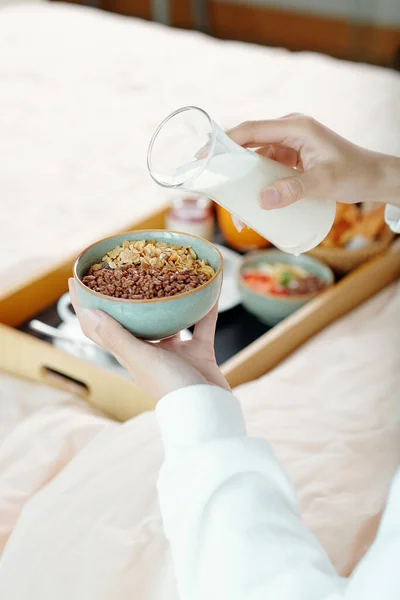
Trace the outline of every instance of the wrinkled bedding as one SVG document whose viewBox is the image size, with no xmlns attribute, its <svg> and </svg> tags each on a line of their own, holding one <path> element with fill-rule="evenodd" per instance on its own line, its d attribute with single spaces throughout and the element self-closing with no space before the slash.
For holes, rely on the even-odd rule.
<svg viewBox="0 0 400 600">
<path fill-rule="evenodd" d="M 0 222 L 0 253 L 8 259 L 0 262 L 0 293 L 9 285 L 20 282 L 41 269 L 80 251 L 83 247 L 161 206 L 168 195 L 151 181 L 146 168 L 146 150 L 151 134 L 164 116 L 179 106 L 194 104 L 204 107 L 224 128 L 246 119 L 276 117 L 292 112 L 304 112 L 312 115 L 357 143 L 376 150 L 400 154 L 400 75 L 390 70 L 335 60 L 324 56 L 215 40 L 193 32 L 173 30 L 158 25 L 90 9 L 56 2 L 5 5 L 0 13 L 0 202 L 3 210 Z"/>
<path fill-rule="evenodd" d="M 66 600 L 71 598 L 105 600 L 120 599 L 161 600 L 177 598 L 169 550 L 163 534 L 156 493 L 156 477 L 162 461 L 162 447 L 153 412 L 145 413 L 122 425 L 109 421 L 83 404 L 57 394 L 54 401 L 44 400 L 39 411 L 27 406 L 28 416 L 4 437 L 0 446 L 0 546 L 3 550 L 0 566 L 0 596 L 12 600 L 33 598 Z M 398 282 L 314 338 L 272 372 L 257 381 L 241 386 L 235 391 L 242 404 L 249 433 L 267 439 L 288 471 L 299 494 L 304 518 L 323 544 L 339 572 L 344 575 L 349 574 L 373 540 L 385 502 L 387 489 L 400 460 L 400 286 Z M 32 388 L 29 395 L 43 397 L 43 391 Z M 8 380 L 11 401 L 14 381 Z"/>
<path fill-rule="evenodd" d="M 92 241 L 162 205 L 166 197 L 147 177 L 144 157 L 149 136 L 162 117 L 177 106 L 192 103 L 204 106 L 223 127 L 244 119 L 276 116 L 295 111 L 308 112 L 356 142 L 377 150 L 400 154 L 400 76 L 387 70 L 347 63 L 312 54 L 293 54 L 286 51 L 212 40 L 198 34 L 170 30 L 151 24 L 63 4 L 32 3 L 0 9 L 0 249 L 7 260 L 0 263 L 0 290 L 77 251 Z M 162 460 L 162 447 L 152 412 L 121 425 L 110 421 L 85 404 L 64 393 L 0 374 L 0 597 L 7 600 L 90 599 L 176 600 L 176 589 L 167 545 L 163 536 L 155 489 L 156 476 Z M 372 541 L 384 505 L 387 488 L 400 458 L 400 286 L 396 284 L 316 337 L 269 375 L 235 390 L 243 405 L 250 434 L 267 438 L 291 475 L 300 496 L 304 518 L 323 543 L 339 572 L 347 575 Z"/>
</svg>

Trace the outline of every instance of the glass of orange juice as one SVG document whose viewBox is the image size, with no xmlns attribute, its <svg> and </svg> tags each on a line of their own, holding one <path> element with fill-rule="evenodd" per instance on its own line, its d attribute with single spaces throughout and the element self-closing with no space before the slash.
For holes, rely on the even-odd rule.
<svg viewBox="0 0 400 600">
<path fill-rule="evenodd" d="M 245 227 L 239 232 L 234 223 L 231 213 L 223 208 L 219 205 L 215 204 L 218 225 L 222 235 L 227 244 L 237 251 L 244 252 L 265 248 L 271 244 L 257 233 L 251 229 Z"/>
</svg>

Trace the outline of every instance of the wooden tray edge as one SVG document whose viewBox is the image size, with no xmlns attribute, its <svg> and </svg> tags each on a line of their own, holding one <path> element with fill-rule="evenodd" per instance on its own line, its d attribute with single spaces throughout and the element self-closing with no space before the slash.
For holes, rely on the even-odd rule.
<svg viewBox="0 0 400 600">
<path fill-rule="evenodd" d="M 376 258 L 364 264 L 296 312 L 232 358 L 223 365 L 222 369 L 232 388 L 260 377 L 272 369 L 314 335 L 339 318 L 343 316 L 369 298 L 400 277 L 400 240 L 392 245 L 387 251 Z"/>
<path fill-rule="evenodd" d="M 35 275 L 28 278 L 16 286 L 3 292 L 0 296 L 0 322 L 10 326 L 18 326 L 55 302 L 68 289 L 68 279 L 72 274 L 72 269 L 79 252 L 52 267 L 44 270 Z M 167 208 L 163 208 L 140 221 L 135 222 L 120 230 L 108 233 L 114 235 L 136 229 L 162 228 L 164 224 L 164 219 Z"/>
<path fill-rule="evenodd" d="M 0 324 L 0 367 L 4 372 L 40 383 L 50 385 L 79 396 L 85 399 L 94 406 L 118 420 L 124 421 L 143 412 L 154 408 L 154 403 L 134 385 L 130 379 L 97 366 L 90 362 L 81 360 L 56 348 L 48 343 L 8 326 Z"/>
<path fill-rule="evenodd" d="M 13 328 L 54 302 L 65 290 L 75 256 L 58 265 L 56 269 L 44 272 L 38 278 L 29 280 L 0 299 L 0 310 L 2 325 L 0 325 L 0 368 L 12 374 L 59 387 L 84 397 L 91 403 L 118 420 L 125 420 L 154 407 L 154 403 L 139 391 L 130 380 L 65 353 L 49 344 Z M 235 387 L 266 374 L 306 341 L 327 326 L 400 277 L 400 241 L 395 241 L 389 250 L 363 265 L 236 355 L 221 367 L 231 386 Z M 166 209 L 164 208 L 149 217 L 130 226 L 132 228 L 162 228 Z M 75 384 L 74 379 L 84 385 Z"/>
</svg>

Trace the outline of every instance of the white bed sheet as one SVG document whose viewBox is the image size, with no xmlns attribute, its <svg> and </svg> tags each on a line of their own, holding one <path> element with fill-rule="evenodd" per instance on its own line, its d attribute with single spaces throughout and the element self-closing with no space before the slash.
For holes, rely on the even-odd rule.
<svg viewBox="0 0 400 600">
<path fill-rule="evenodd" d="M 400 74 L 385 69 L 349 63 L 314 54 L 296 54 L 283 50 L 215 40 L 193 32 L 181 31 L 88 8 L 58 3 L 39 2 L 6 6 L 0 12 L 0 255 L 7 260 L 0 261 L 0 291 L 60 259 L 76 254 L 82 247 L 160 206 L 168 195 L 152 182 L 146 172 L 146 149 L 151 134 L 164 115 L 181 105 L 196 104 L 206 108 L 224 128 L 244 119 L 274 117 L 294 111 L 309 113 L 357 143 L 378 150 L 400 154 Z"/>
</svg>

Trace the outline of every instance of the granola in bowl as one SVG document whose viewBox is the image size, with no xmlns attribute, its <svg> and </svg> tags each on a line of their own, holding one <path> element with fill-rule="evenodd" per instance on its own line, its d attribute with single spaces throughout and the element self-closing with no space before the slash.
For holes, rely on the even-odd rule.
<svg viewBox="0 0 400 600">
<path fill-rule="evenodd" d="M 101 263 L 92 265 L 87 273 L 82 279 L 83 284 L 92 290 L 112 297 L 135 300 L 146 300 L 169 297 L 194 290 L 208 281 L 215 275 L 215 271 L 206 261 L 199 259 L 191 246 L 182 246 L 170 245 L 165 242 L 153 241 L 125 241 L 121 245 L 108 252 L 102 259 Z"/>
</svg>

